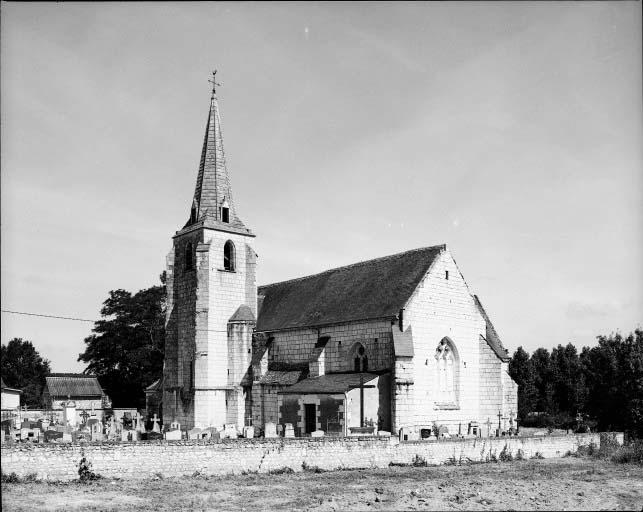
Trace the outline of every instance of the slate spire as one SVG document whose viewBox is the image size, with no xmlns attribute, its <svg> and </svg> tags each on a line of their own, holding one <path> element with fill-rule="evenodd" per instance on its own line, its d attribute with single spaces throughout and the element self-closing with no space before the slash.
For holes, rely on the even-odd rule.
<svg viewBox="0 0 643 512">
<path fill-rule="evenodd" d="M 201 221 L 206 227 L 222 227 L 226 226 L 248 230 L 237 216 L 232 196 L 229 176 L 226 165 L 218 101 L 215 89 L 214 73 L 213 74 L 213 85 L 202 150 L 194 195 L 191 207 L 191 214 L 186 227 Z"/>
</svg>

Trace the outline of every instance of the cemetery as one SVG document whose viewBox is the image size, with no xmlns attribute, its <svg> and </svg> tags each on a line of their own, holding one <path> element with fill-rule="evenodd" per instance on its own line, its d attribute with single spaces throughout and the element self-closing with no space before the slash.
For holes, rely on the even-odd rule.
<svg viewBox="0 0 643 512">
<path fill-rule="evenodd" d="M 293 425 L 268 422 L 259 430 L 252 426 L 239 427 L 233 423 L 216 427 L 184 429 L 179 423 L 162 424 L 156 413 L 146 422 L 140 413 L 100 418 L 89 413 L 79 424 L 69 420 L 76 417 L 73 407 L 65 407 L 63 422 L 52 422 L 45 418 L 24 421 L 17 425 L 11 419 L 2 422 L 2 470 L 4 474 L 14 473 L 19 476 L 35 474 L 42 480 L 67 481 L 78 479 L 78 463 L 83 456 L 93 464 L 93 470 L 102 477 L 144 479 L 159 474 L 169 477 L 189 476 L 196 472 L 206 475 L 240 474 L 246 472 L 267 473 L 285 468 L 297 472 L 312 467 L 328 470 L 355 468 L 384 468 L 394 465 L 413 465 L 417 459 L 432 465 L 448 464 L 455 462 L 487 462 L 496 459 L 502 451 L 514 457 L 562 457 L 565 453 L 578 451 L 579 446 L 600 445 L 604 434 L 589 434 L 548 435 L 545 431 L 523 436 L 514 428 L 506 431 L 495 429 L 494 435 L 484 435 L 477 424 L 462 426 L 457 433 L 450 434 L 444 425 L 420 425 L 401 429 L 399 437 L 383 431 L 368 433 L 358 431 L 349 436 L 329 435 L 321 429 L 297 438 Z M 623 434 L 614 434 L 618 443 L 623 444 Z M 484 432 L 492 433 L 489 419 Z"/>
</svg>

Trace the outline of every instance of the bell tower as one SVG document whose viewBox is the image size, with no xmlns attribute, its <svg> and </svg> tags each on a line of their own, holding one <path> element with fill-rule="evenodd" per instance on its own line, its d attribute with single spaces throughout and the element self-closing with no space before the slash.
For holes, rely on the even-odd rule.
<svg viewBox="0 0 643 512">
<path fill-rule="evenodd" d="M 167 300 L 165 353 L 163 387 L 163 409 L 164 423 L 178 421 L 183 429 L 234 424 L 240 429 L 244 426 L 246 413 L 250 408 L 252 378 L 248 373 L 251 363 L 252 334 L 257 313 L 256 256 L 254 249 L 254 235 L 240 220 L 234 204 L 225 158 L 218 101 L 216 91 L 215 70 L 211 82 L 213 86 L 194 195 L 190 204 L 188 221 L 173 237 L 173 246 L 167 257 Z"/>
</svg>

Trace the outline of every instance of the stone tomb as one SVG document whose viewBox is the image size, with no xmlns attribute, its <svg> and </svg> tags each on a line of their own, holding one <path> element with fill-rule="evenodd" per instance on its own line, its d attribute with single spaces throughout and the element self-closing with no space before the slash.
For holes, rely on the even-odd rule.
<svg viewBox="0 0 643 512">
<path fill-rule="evenodd" d="M 284 437 L 287 438 L 293 438 L 295 437 L 294 428 L 292 424 L 293 423 L 286 423 L 285 426 L 284 433 Z"/>
</svg>

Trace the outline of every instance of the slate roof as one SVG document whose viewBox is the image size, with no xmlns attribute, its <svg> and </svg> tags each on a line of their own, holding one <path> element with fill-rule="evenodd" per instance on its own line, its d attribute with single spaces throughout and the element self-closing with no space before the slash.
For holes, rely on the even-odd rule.
<svg viewBox="0 0 643 512">
<path fill-rule="evenodd" d="M 96 377 L 80 374 L 51 374 L 45 377 L 46 383 L 46 390 L 51 397 L 83 397 L 94 396 L 101 397 L 104 393 Z"/>
<path fill-rule="evenodd" d="M 378 318 L 395 317 L 410 297 L 438 255 L 446 249 L 445 245 L 417 249 L 330 270 L 310 276 L 263 286 L 258 289 L 260 309 L 256 328 L 258 332 L 279 330 Z"/>
<path fill-rule="evenodd" d="M 254 324 L 255 319 L 254 315 L 251 309 L 246 304 L 241 304 L 232 316 L 227 322 L 253 322 Z"/>
<path fill-rule="evenodd" d="M 259 382 L 260 384 L 273 385 L 290 386 L 298 382 L 301 376 L 302 372 L 301 370 L 295 371 L 286 371 L 268 370 L 264 376 L 262 376 Z"/>
<path fill-rule="evenodd" d="M 327 374 L 322 376 L 309 378 L 303 380 L 281 391 L 280 394 L 308 394 L 312 393 L 319 394 L 334 394 L 343 393 L 359 387 L 361 382 L 361 377 L 363 377 L 363 384 L 366 385 L 379 377 L 378 375 L 367 373 L 348 373 L 346 374 Z"/>
<path fill-rule="evenodd" d="M 486 333 L 485 340 L 490 347 L 499 358 L 505 362 L 510 360 L 508 352 L 504 347 L 492 323 L 482 305 L 477 295 L 474 295 L 476 305 L 479 311 L 485 320 L 486 324 Z"/>
</svg>

